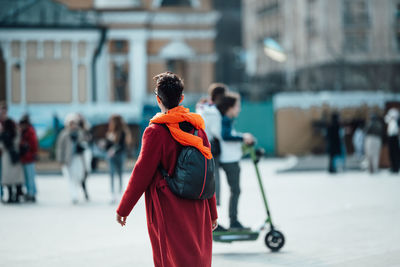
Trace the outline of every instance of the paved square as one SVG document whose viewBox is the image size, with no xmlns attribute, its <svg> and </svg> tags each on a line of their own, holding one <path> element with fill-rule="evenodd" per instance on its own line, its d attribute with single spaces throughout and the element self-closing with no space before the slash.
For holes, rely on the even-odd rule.
<svg viewBox="0 0 400 267">
<path fill-rule="evenodd" d="M 264 266 L 400 266 L 400 176 L 391 175 L 386 170 L 373 177 L 366 173 L 353 171 L 333 176 L 323 172 L 276 173 L 277 169 L 286 165 L 285 160 L 267 159 L 259 163 L 274 223 L 285 234 L 286 244 L 279 253 L 272 253 L 264 246 L 264 232 L 256 242 L 241 242 L 229 244 L 214 243 L 213 258 L 213 266 L 241 267 Z M 91 200 L 88 204 L 83 201 L 74 207 L 70 202 L 67 181 L 56 175 L 37 176 L 39 192 L 38 204 L 0 205 L 0 266 L 62 267 L 73 266 L 153 266 L 150 245 L 147 232 L 143 197 L 139 202 L 128 219 L 127 227 L 121 228 L 115 221 L 115 205 L 110 204 L 109 179 L 107 174 L 93 174 L 87 182 Z M 256 179 L 254 169 L 250 161 L 244 160 L 242 164 L 241 186 L 242 190 L 239 207 L 239 218 L 244 225 L 256 228 L 261 225 L 266 216 Z M 222 206 L 219 212 L 220 224 L 228 225 L 227 212 L 229 190 L 222 175 Z M 126 185 L 129 174 L 125 174 Z"/>
</svg>

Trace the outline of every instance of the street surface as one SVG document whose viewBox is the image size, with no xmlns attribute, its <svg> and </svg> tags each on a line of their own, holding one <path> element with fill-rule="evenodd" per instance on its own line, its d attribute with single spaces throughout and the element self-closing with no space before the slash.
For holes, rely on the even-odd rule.
<svg viewBox="0 0 400 267">
<path fill-rule="evenodd" d="M 265 231 L 256 242 L 241 242 L 229 244 L 214 243 L 213 254 L 213 266 L 243 267 L 276 266 L 400 266 L 400 175 L 391 175 L 385 170 L 374 176 L 358 171 L 350 171 L 344 174 L 330 175 L 323 171 L 279 172 L 289 163 L 284 159 L 263 159 L 260 164 L 260 169 L 269 202 L 273 220 L 279 230 L 283 232 L 286 238 L 286 244 L 279 253 L 271 253 L 264 244 Z M 122 228 L 115 221 L 116 204 L 110 204 L 109 179 L 107 174 L 94 174 L 87 180 L 91 201 L 87 203 L 83 200 L 77 205 L 72 205 L 69 198 L 67 181 L 59 175 L 38 175 L 37 180 L 39 191 L 37 204 L 0 204 L 0 266 L 14 267 L 21 266 L 37 267 L 104 266 L 153 266 L 149 239 L 147 232 L 143 196 L 128 218 L 127 226 Z M 239 219 L 244 225 L 258 228 L 266 217 L 252 162 L 245 160 L 241 163 L 242 169 L 241 182 L 242 192 L 239 205 Z M 228 226 L 228 208 L 229 189 L 222 175 L 222 205 L 219 211 L 220 225 Z M 129 173 L 125 173 L 125 184 L 128 182 Z"/>
</svg>

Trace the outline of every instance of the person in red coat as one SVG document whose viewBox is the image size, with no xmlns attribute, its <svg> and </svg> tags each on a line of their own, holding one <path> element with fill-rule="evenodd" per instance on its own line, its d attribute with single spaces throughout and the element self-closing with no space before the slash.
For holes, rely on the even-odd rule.
<svg viewBox="0 0 400 267">
<path fill-rule="evenodd" d="M 22 164 L 24 172 L 27 193 L 25 197 L 27 202 L 36 202 L 36 198 L 37 190 L 35 180 L 35 162 L 37 158 L 38 150 L 38 140 L 34 129 L 30 122 L 29 115 L 24 115 L 20 121 L 21 134 L 20 145 L 20 160 Z"/>
<path fill-rule="evenodd" d="M 146 214 L 148 231 L 152 246 L 154 266 L 160 267 L 211 267 L 212 251 L 212 232 L 217 226 L 217 214 L 215 194 L 212 198 L 204 200 L 192 200 L 180 198 L 170 191 L 158 168 L 161 163 L 168 173 L 173 173 L 182 144 L 195 146 L 208 158 L 212 157 L 208 140 L 204 130 L 204 122 L 200 115 L 193 113 L 179 104 L 183 99 L 183 82 L 178 76 L 170 72 L 166 72 L 153 77 L 157 84 L 155 91 L 157 101 L 162 113 L 157 114 L 143 133 L 141 151 L 132 173 L 126 190 L 117 209 L 116 221 L 124 227 L 127 217 L 143 193 L 145 193 Z M 198 129 L 198 137 L 188 133 L 194 133 L 194 128 Z M 163 127 L 162 123 L 166 124 L 168 129 Z"/>
</svg>

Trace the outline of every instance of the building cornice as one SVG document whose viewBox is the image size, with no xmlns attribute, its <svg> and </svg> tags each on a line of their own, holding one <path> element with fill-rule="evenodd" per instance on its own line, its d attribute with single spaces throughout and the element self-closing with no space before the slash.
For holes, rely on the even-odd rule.
<svg viewBox="0 0 400 267">
<path fill-rule="evenodd" d="M 28 41 L 32 40 L 39 41 L 45 41 L 49 40 L 62 41 L 97 41 L 99 38 L 99 29 L 67 29 L 63 30 L 57 29 L 28 29 L 24 28 L 18 29 L 12 28 L 14 29 L 0 29 L 0 41 L 11 41 L 9 40 Z"/>
<path fill-rule="evenodd" d="M 176 12 L 159 12 L 161 13 L 149 12 L 138 11 L 136 12 L 106 12 L 102 13 L 100 17 L 100 21 L 105 25 L 118 23 L 119 24 L 139 24 L 162 25 L 213 25 L 217 22 L 220 17 L 219 13 L 215 11 L 203 12 L 180 13 Z"/>
</svg>

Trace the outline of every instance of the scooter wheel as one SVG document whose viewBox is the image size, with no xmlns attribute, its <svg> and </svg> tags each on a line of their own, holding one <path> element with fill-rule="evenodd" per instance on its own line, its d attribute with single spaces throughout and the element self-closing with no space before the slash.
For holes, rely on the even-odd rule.
<svg viewBox="0 0 400 267">
<path fill-rule="evenodd" d="M 280 232 L 275 230 L 272 230 L 266 234 L 265 239 L 265 243 L 268 248 L 271 249 L 272 252 L 276 252 L 280 250 L 284 245 L 285 241 L 284 235 Z"/>
</svg>

